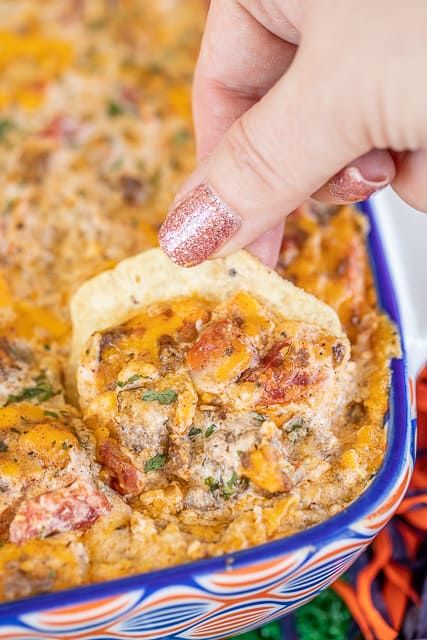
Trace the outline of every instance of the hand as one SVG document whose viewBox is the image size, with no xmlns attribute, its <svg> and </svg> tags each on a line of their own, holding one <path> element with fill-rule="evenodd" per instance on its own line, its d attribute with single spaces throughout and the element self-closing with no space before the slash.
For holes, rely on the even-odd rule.
<svg viewBox="0 0 427 640">
<path fill-rule="evenodd" d="M 284 219 L 293 209 L 311 196 L 326 202 L 344 203 L 362 200 L 389 183 L 405 201 L 419 209 L 427 210 L 427 87 L 425 81 L 427 54 L 427 0 L 230 0 L 212 0 L 194 80 L 193 104 L 199 166 L 182 189 L 159 234 L 160 245 L 177 264 L 192 266 L 212 256 L 224 255 L 246 246 L 271 266 L 275 264 L 280 246 Z"/>
</svg>

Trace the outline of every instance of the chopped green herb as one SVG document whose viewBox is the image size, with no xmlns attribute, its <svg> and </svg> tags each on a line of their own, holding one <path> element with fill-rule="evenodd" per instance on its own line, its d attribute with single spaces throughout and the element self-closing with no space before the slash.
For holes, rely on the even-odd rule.
<svg viewBox="0 0 427 640">
<path fill-rule="evenodd" d="M 222 486 L 221 493 L 222 497 L 227 500 L 235 493 L 237 489 L 237 485 L 239 484 L 239 478 L 237 474 L 233 471 L 232 475 L 229 481 Z"/>
<path fill-rule="evenodd" d="M 6 201 L 2 211 L 2 215 L 5 215 L 9 213 L 12 209 L 14 205 L 15 201 L 16 200 L 10 200 Z"/>
<path fill-rule="evenodd" d="M 135 382 L 143 377 L 139 374 L 135 374 L 133 375 L 125 381 L 117 381 L 117 386 L 121 388 L 125 387 L 126 386 Z"/>
<path fill-rule="evenodd" d="M 55 418 L 59 418 L 59 414 L 57 412 L 49 410 L 45 410 L 43 414 L 49 417 Z"/>
<path fill-rule="evenodd" d="M 205 438 L 210 438 L 217 429 L 217 425 L 213 424 L 212 424 L 208 426 L 205 432 Z"/>
<path fill-rule="evenodd" d="M 65 441 L 61 443 L 63 444 L 61 445 L 63 450 L 67 450 L 73 446 L 69 444 Z"/>
<path fill-rule="evenodd" d="M 89 29 L 96 30 L 102 29 L 102 28 L 106 26 L 107 22 L 105 19 L 100 19 L 96 20 L 92 20 L 94 21 L 88 23 L 88 25 Z"/>
<path fill-rule="evenodd" d="M 162 173 L 161 169 L 158 169 L 152 173 L 148 178 L 148 181 L 153 190 L 157 188 L 159 185 L 160 181 L 162 177 Z"/>
<path fill-rule="evenodd" d="M 263 415 L 257 412 L 254 411 L 250 413 L 251 417 L 251 418 L 259 422 L 263 422 L 266 421 L 266 417 Z"/>
<path fill-rule="evenodd" d="M 50 569 L 48 573 L 48 578 L 51 578 L 49 579 L 55 578 L 57 574 L 56 570 L 52 569 Z"/>
<path fill-rule="evenodd" d="M 8 134 L 15 126 L 14 122 L 11 120 L 7 118 L 2 118 L 4 119 L 0 119 L 0 140 L 4 140 Z"/>
<path fill-rule="evenodd" d="M 296 416 L 296 417 L 289 421 L 286 425 L 286 430 L 288 431 L 292 431 L 296 429 L 298 429 L 304 426 L 304 418 L 301 416 Z"/>
<path fill-rule="evenodd" d="M 8 447 L 6 443 L 4 441 L 0 440 L 0 453 L 7 452 L 9 448 Z"/>
<path fill-rule="evenodd" d="M 157 470 L 161 468 L 165 465 L 166 459 L 166 455 L 162 454 L 156 454 L 156 455 L 147 460 L 144 465 L 144 469 L 145 473 L 146 473 Z"/>
<path fill-rule="evenodd" d="M 153 62 L 147 65 L 147 70 L 152 74 L 158 74 L 162 73 L 162 66 L 157 62 Z"/>
<path fill-rule="evenodd" d="M 191 136 L 190 132 L 185 129 L 183 129 L 176 132 L 173 137 L 173 142 L 176 144 L 182 144 L 190 140 Z"/>
<path fill-rule="evenodd" d="M 307 428 L 303 417 L 299 416 L 290 421 L 286 426 L 286 431 L 288 435 L 288 439 L 293 443 L 294 443 L 301 437 L 307 433 Z"/>
<path fill-rule="evenodd" d="M 9 395 L 8 399 L 4 406 L 25 400 L 33 399 L 37 399 L 41 402 L 49 400 L 54 394 L 54 392 L 51 384 L 47 378 L 45 373 L 42 373 L 34 379 L 35 385 L 31 387 L 24 388 L 18 395 Z"/>
<path fill-rule="evenodd" d="M 111 117 L 117 117 L 124 114 L 125 111 L 123 107 L 118 103 L 114 101 L 109 101 L 107 104 L 106 108 L 107 114 Z"/>
<path fill-rule="evenodd" d="M 202 433 L 202 430 L 200 428 L 192 427 L 188 435 L 191 440 L 193 440 Z"/>
<path fill-rule="evenodd" d="M 124 162 L 123 158 L 119 157 L 110 165 L 110 170 L 113 171 L 117 171 L 121 169 L 124 163 Z"/>
<path fill-rule="evenodd" d="M 208 486 L 211 492 L 212 492 L 216 491 L 219 487 L 219 484 L 213 477 L 209 476 L 204 479 L 204 483 Z"/>
<path fill-rule="evenodd" d="M 172 403 L 177 399 L 178 395 L 173 389 L 167 389 L 163 391 L 157 391 L 153 390 L 144 392 L 142 396 L 142 400 L 147 401 L 155 401 L 157 400 L 160 404 L 164 405 L 168 405 Z"/>
</svg>

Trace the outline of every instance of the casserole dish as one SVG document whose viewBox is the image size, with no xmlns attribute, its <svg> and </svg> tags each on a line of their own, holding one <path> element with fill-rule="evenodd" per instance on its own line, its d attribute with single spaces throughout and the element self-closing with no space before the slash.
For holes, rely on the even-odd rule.
<svg viewBox="0 0 427 640">
<path fill-rule="evenodd" d="M 396 280 L 391 277 L 386 256 L 393 244 L 392 225 L 388 226 L 383 245 L 383 224 L 378 224 L 373 208 L 380 208 L 379 221 L 388 205 L 386 199 L 379 205 L 365 205 L 363 209 L 369 220 L 371 229 L 368 240 L 371 262 L 380 304 L 397 326 L 402 341 L 403 357 L 392 361 L 392 380 L 388 415 L 386 416 L 387 448 L 382 466 L 365 492 L 346 509 L 323 523 L 289 537 L 236 553 L 121 579 L 67 590 L 0 605 L 0 638 L 23 640 L 71 638 L 109 640 L 115 638 L 222 638 L 249 630 L 286 614 L 309 600 L 345 572 L 392 516 L 404 494 L 410 480 L 415 450 L 415 429 L 413 387 L 407 368 L 402 326 L 396 296 Z M 422 361 L 410 357 L 411 375 Z M 417 343 L 418 347 L 425 346 L 420 334 Z"/>
</svg>

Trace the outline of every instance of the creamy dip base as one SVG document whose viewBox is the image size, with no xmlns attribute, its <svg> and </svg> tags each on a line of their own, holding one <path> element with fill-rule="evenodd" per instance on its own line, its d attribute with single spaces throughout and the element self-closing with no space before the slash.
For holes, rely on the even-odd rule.
<svg viewBox="0 0 427 640">
<path fill-rule="evenodd" d="M 190 443 L 196 454 L 203 483 L 167 478 L 160 472 L 163 452 L 153 447 L 149 456 L 137 451 L 134 429 L 122 428 L 125 453 L 136 463 L 143 481 L 126 490 L 127 468 L 107 443 L 111 435 L 100 417 L 107 414 L 106 406 L 82 414 L 67 401 L 63 382 L 70 341 L 68 300 L 82 282 L 127 257 L 156 244 L 157 229 L 171 199 L 193 164 L 189 88 L 203 22 L 203 8 L 199 0 L 146 2 L 37 3 L 24 1 L 0 4 L 0 208 L 0 598 L 7 600 L 144 571 L 252 546 L 309 527 L 339 512 L 365 489 L 381 464 L 386 439 L 383 421 L 387 406 L 390 358 L 397 350 L 393 327 L 378 309 L 365 247 L 366 221 L 352 208 L 299 210 L 289 217 L 277 272 L 336 308 L 351 343 L 351 359 L 345 369 L 345 393 L 323 430 L 296 420 L 286 451 L 293 450 L 291 467 L 270 485 L 256 459 L 236 460 L 239 437 L 248 451 L 260 434 L 270 439 L 278 425 L 268 416 L 223 419 L 218 408 L 202 410 Z M 58 507 L 66 501 L 72 506 L 66 523 Z M 125 401 L 131 389 L 123 388 L 123 415 L 132 411 Z M 167 364 L 173 358 L 172 345 L 165 344 Z M 162 482 L 152 483 L 150 473 L 158 474 Z M 117 478 L 117 467 L 122 469 L 122 485 Z"/>
</svg>

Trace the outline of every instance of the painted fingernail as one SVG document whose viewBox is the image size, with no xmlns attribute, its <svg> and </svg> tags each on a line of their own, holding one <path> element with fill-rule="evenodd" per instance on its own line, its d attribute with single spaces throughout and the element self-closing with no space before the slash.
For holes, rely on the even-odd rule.
<svg viewBox="0 0 427 640">
<path fill-rule="evenodd" d="M 204 182 L 193 189 L 171 209 L 159 232 L 159 241 L 160 245 L 167 255 L 176 263 L 181 266 L 193 266 L 202 262 L 214 254 L 241 226 L 241 220 L 240 216 L 229 210 L 209 186 Z"/>
<path fill-rule="evenodd" d="M 350 166 L 344 169 L 334 176 L 329 182 L 327 186 L 329 193 L 335 198 L 350 202 L 356 202 L 360 200 L 365 200 L 379 190 L 385 187 L 389 182 L 387 177 L 375 180 L 369 180 L 364 177 L 358 167 Z"/>
</svg>

